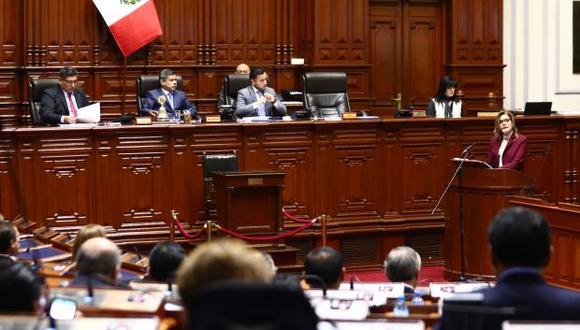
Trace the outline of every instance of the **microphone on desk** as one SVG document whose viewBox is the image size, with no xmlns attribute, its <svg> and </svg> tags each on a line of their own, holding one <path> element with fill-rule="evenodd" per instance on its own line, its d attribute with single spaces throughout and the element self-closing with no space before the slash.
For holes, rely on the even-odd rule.
<svg viewBox="0 0 580 330">
<path fill-rule="evenodd" d="M 356 278 L 357 283 L 362 285 L 363 284 L 360 280 L 358 276 L 355 275 L 350 278 L 350 290 L 354 290 L 354 281 Z"/>
</svg>

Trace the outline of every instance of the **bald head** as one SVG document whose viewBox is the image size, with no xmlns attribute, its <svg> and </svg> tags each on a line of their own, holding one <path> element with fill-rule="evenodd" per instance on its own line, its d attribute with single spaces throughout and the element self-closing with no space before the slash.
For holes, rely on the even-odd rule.
<svg viewBox="0 0 580 330">
<path fill-rule="evenodd" d="M 250 70 L 250 68 L 247 64 L 243 63 L 240 63 L 236 68 L 236 73 L 239 74 L 249 74 Z"/>
<path fill-rule="evenodd" d="M 121 259 L 119 248 L 110 240 L 102 237 L 96 237 L 85 241 L 81 246 L 77 256 L 77 269 L 79 275 L 101 275 L 115 280 L 118 271 L 120 267 Z"/>
</svg>

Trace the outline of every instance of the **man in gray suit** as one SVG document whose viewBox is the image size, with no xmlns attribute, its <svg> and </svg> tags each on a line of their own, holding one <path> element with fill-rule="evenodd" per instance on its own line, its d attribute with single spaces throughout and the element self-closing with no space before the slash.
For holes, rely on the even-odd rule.
<svg viewBox="0 0 580 330">
<path fill-rule="evenodd" d="M 252 67 L 250 71 L 250 77 L 251 85 L 238 91 L 235 114 L 237 118 L 257 116 L 265 117 L 266 116 L 284 116 L 287 112 L 286 106 L 281 102 L 274 89 L 267 87 L 267 82 L 268 76 L 262 67 Z"/>
</svg>

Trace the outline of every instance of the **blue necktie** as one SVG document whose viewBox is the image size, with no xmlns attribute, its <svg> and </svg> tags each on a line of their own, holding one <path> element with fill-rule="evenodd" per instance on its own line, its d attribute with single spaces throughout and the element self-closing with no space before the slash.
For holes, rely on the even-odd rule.
<svg viewBox="0 0 580 330">
<path fill-rule="evenodd" d="M 265 103 L 261 104 L 260 104 L 257 109 L 258 116 L 264 117 L 266 116 Z M 257 99 L 261 98 L 263 95 L 261 91 L 257 90 L 256 95 L 257 95 Z"/>
<path fill-rule="evenodd" d="M 175 110 L 173 100 L 173 93 L 169 92 L 171 93 L 166 94 L 168 95 L 168 100 L 172 110 Z"/>
</svg>

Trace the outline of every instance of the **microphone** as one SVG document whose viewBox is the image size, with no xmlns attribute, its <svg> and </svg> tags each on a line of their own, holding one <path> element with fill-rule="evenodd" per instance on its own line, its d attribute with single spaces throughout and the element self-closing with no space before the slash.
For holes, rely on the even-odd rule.
<svg viewBox="0 0 580 330">
<path fill-rule="evenodd" d="M 362 285 L 363 284 L 360 280 L 358 276 L 355 275 L 350 278 L 350 290 L 354 290 L 354 281 L 356 278 L 357 283 Z"/>
<path fill-rule="evenodd" d="M 473 143 L 468 146 L 462 151 L 460 155 L 466 155 L 469 150 L 475 145 L 478 143 L 476 142 Z"/>
</svg>

